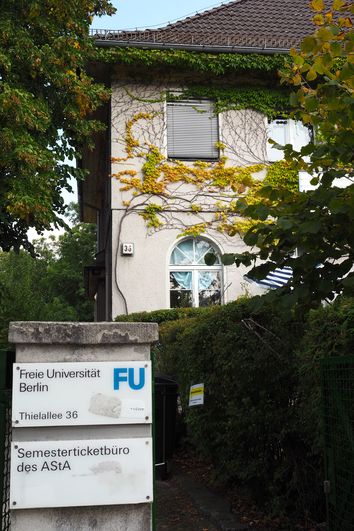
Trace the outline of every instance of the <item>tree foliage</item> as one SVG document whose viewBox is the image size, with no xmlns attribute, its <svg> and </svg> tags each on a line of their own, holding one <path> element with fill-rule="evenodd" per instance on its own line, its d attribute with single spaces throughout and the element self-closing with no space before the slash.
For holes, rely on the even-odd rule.
<svg viewBox="0 0 354 531">
<path fill-rule="evenodd" d="M 67 231 L 57 239 L 53 238 L 49 241 L 44 239 L 35 242 L 36 258 L 22 250 L 17 253 L 12 250 L 8 252 L 0 252 L 0 294 L 1 298 L 0 317 L 0 343 L 6 343 L 8 323 L 15 320 L 72 321 L 93 321 L 93 304 L 87 298 L 84 287 L 83 274 L 83 267 L 94 260 L 95 248 L 95 227 L 90 224 L 77 223 L 74 227 Z"/>
<path fill-rule="evenodd" d="M 317 26 L 315 33 L 303 40 L 300 51 L 291 50 L 292 62 L 283 73 L 283 82 L 290 84 L 294 91 L 290 99 L 295 108 L 293 116 L 314 127 L 316 141 L 296 152 L 290 144 L 284 147 L 286 158 L 296 170 L 305 171 L 313 177 L 311 182 L 317 188 L 300 194 L 270 186 L 262 189 L 263 197 L 272 201 L 262 200 L 251 205 L 244 201 L 238 205 L 244 215 L 261 222 L 254 225 L 245 235 L 245 242 L 253 247 L 252 251 L 226 258 L 229 263 L 253 265 L 251 276 L 256 279 L 263 278 L 276 267 L 291 266 L 293 270 L 293 279 L 286 287 L 271 294 L 285 304 L 301 303 L 308 307 L 320 303 L 323 299 L 331 300 L 338 294 L 352 292 L 354 287 L 354 274 L 352 270 L 354 259 L 354 186 L 353 182 L 354 140 L 353 128 L 354 118 L 354 61 L 353 57 L 354 37 L 350 15 L 353 11 L 353 6 L 341 0 L 334 0 L 332 8 L 327 10 L 322 0 L 313 0 L 314 22 Z M 342 188 L 338 179 L 344 178 L 349 186 Z"/>
<path fill-rule="evenodd" d="M 73 159 L 77 155 L 79 146 L 88 142 L 92 133 L 100 128 L 100 124 L 88 116 L 110 95 L 102 85 L 95 83 L 85 71 L 87 60 L 94 57 L 96 50 L 88 35 L 89 25 L 93 15 L 111 14 L 114 10 L 108 0 L 5 0 L 1 3 L 0 20 L 0 143 L 2 147 L 0 155 L 0 247 L 5 251 L 22 246 L 27 249 L 32 248 L 27 238 L 27 227 L 34 227 L 39 231 L 49 228 L 51 223 L 58 225 L 62 224 L 60 216 L 65 209 L 60 193 L 61 188 L 70 188 L 69 181 L 72 176 L 82 178 L 82 172 L 68 165 L 68 159 Z"/>
</svg>

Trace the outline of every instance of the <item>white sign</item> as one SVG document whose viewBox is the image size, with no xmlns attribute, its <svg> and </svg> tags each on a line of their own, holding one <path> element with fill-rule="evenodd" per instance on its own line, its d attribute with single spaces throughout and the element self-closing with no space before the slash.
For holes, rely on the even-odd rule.
<svg viewBox="0 0 354 531">
<path fill-rule="evenodd" d="M 204 403 L 204 383 L 200 383 L 200 384 L 193 385 L 190 387 L 189 402 L 189 406 L 203 405 Z"/>
<path fill-rule="evenodd" d="M 32 427 L 39 426 L 124 424 L 152 423 L 152 413 L 151 362 L 130 362 L 88 362 L 66 363 L 22 363 L 14 365 L 12 420 L 14 426 Z"/>
<path fill-rule="evenodd" d="M 134 244 L 132 243 L 122 243 L 121 249 L 122 251 L 122 255 L 126 255 L 130 256 L 134 255 Z"/>
<path fill-rule="evenodd" d="M 152 438 L 131 438 L 127 439 L 37 441 L 12 443 L 11 456 L 10 505 L 11 509 L 127 504 L 148 503 L 153 501 L 153 489 Z"/>
</svg>

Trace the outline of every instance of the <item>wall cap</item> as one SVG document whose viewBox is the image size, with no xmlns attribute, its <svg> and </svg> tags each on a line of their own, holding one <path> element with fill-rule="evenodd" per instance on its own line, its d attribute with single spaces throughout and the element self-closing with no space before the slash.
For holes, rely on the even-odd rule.
<svg viewBox="0 0 354 531">
<path fill-rule="evenodd" d="M 24 322 L 11 322 L 9 326 L 9 343 L 46 344 L 66 344 L 85 345 L 108 344 L 149 344 L 158 340 L 158 326 L 156 323 L 104 322 L 91 323 L 69 322 L 47 322 L 28 321 Z"/>
</svg>

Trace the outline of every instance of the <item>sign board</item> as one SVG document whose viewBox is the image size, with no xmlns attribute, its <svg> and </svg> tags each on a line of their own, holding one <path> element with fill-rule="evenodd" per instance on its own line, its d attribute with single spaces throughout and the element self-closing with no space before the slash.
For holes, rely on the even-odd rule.
<svg viewBox="0 0 354 531">
<path fill-rule="evenodd" d="M 133 256 L 134 254 L 134 244 L 132 243 L 122 243 L 121 248 L 121 254 L 124 256 Z"/>
<path fill-rule="evenodd" d="M 14 365 L 12 419 L 14 426 L 24 427 L 74 425 L 133 424 L 143 423 L 148 424 L 152 422 L 152 401 L 151 362 L 88 362 L 66 363 L 22 363 Z"/>
<path fill-rule="evenodd" d="M 200 383 L 200 384 L 193 385 L 190 387 L 189 402 L 189 406 L 203 405 L 204 403 L 204 383 Z"/>
<path fill-rule="evenodd" d="M 38 441 L 12 443 L 10 490 L 10 508 L 15 509 L 127 504 L 148 503 L 153 501 L 152 438 L 131 438 L 125 439 Z"/>
</svg>

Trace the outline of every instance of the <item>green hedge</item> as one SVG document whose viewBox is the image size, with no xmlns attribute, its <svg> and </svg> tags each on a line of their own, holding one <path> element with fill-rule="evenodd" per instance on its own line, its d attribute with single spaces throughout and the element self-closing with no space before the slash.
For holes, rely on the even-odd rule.
<svg viewBox="0 0 354 531">
<path fill-rule="evenodd" d="M 164 323 L 160 328 L 161 349 L 159 363 L 162 370 L 173 375 L 179 381 L 182 402 L 185 411 L 189 438 L 200 453 L 212 460 L 219 479 L 227 484 L 241 486 L 251 493 L 258 503 L 272 503 L 272 510 L 278 511 L 283 508 L 288 512 L 298 509 L 297 502 L 308 481 L 307 472 L 303 470 L 310 447 L 304 443 L 300 428 L 299 409 L 297 401 L 298 379 L 296 355 L 293 348 L 303 331 L 302 325 L 267 307 L 255 313 L 251 313 L 248 301 L 223 306 L 206 315 L 171 323 Z M 201 382 L 205 384 L 205 406 L 189 408 L 187 404 L 190 385 Z"/>
<path fill-rule="evenodd" d="M 302 515 L 311 514 L 321 520 L 325 519 L 323 487 L 324 476 L 319 363 L 320 358 L 329 355 L 342 355 L 354 352 L 354 301 L 340 301 L 333 306 L 313 311 L 306 322 L 297 320 L 273 307 L 265 306 L 255 312 L 253 302 L 244 300 L 206 310 L 166 310 L 138 315 L 145 321 L 160 322 L 160 341 L 157 347 L 157 365 L 159 370 L 171 375 L 178 381 L 186 420 L 188 437 L 199 453 L 212 461 L 218 478 L 231 487 L 246 490 L 260 503 L 266 505 L 270 512 Z M 205 405 L 192 408 L 187 407 L 190 384 L 205 383 Z"/>
<path fill-rule="evenodd" d="M 139 312 L 126 315 L 118 315 L 115 319 L 116 322 L 151 322 L 160 324 L 166 321 L 174 321 L 179 319 L 190 318 L 212 312 L 214 309 L 214 307 L 207 307 L 203 308 L 181 308 L 165 309 L 149 312 Z"/>
</svg>

